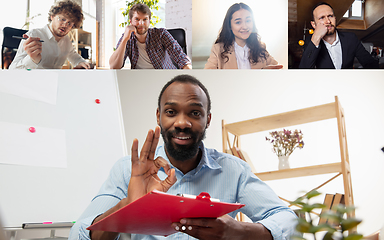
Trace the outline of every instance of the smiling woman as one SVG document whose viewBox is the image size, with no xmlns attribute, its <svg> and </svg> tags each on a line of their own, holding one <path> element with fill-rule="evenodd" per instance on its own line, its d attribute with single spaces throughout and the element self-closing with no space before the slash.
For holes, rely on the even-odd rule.
<svg viewBox="0 0 384 240">
<path fill-rule="evenodd" d="M 257 33 L 253 15 L 251 8 L 247 5 L 243 3 L 234 3 L 228 10 L 224 19 L 223 24 L 218 37 L 213 45 L 209 59 L 205 66 L 206 69 L 260 69 L 265 68 L 278 69 L 282 68 L 282 65 L 277 65 L 278 63 L 268 52 L 264 43 L 261 42 Z"/>
</svg>

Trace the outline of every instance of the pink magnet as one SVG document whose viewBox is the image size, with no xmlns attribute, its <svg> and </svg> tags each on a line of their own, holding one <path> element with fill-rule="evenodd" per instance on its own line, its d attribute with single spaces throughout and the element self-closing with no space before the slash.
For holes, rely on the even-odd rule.
<svg viewBox="0 0 384 240">
<path fill-rule="evenodd" d="M 29 130 L 31 133 L 35 133 L 36 131 L 37 130 L 33 127 L 30 127 Z"/>
<path fill-rule="evenodd" d="M 101 100 L 100 102 L 100 99 L 96 99 L 95 102 L 98 104 L 100 104 Z"/>
</svg>

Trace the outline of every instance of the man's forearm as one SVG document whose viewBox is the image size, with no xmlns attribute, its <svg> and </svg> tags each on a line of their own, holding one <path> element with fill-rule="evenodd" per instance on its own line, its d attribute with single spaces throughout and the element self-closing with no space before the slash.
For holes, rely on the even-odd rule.
<svg viewBox="0 0 384 240">
<path fill-rule="evenodd" d="M 318 47 L 322 38 L 321 36 L 313 34 L 311 38 L 312 43 L 317 47 L 317 45 Z"/>
<path fill-rule="evenodd" d="M 109 60 L 109 64 L 111 69 L 120 69 L 123 67 L 125 50 L 126 50 L 126 44 L 128 40 L 125 41 L 123 40 L 118 47 L 111 56 Z"/>
<path fill-rule="evenodd" d="M 91 239 L 94 240 L 115 240 L 119 233 L 114 232 L 96 231 L 91 231 L 90 234 Z M 101 220 L 125 206 L 125 201 L 126 203 L 127 199 L 123 199 L 117 204 L 113 207 L 101 215 L 100 215 L 94 219 L 93 223 L 95 223 Z"/>
<path fill-rule="evenodd" d="M 262 225 L 263 224 L 257 223 L 241 222 L 241 223 L 243 226 L 245 231 L 243 237 L 240 239 L 247 240 L 251 240 L 255 239 L 262 240 L 273 240 L 272 234 L 271 234 L 269 230 Z"/>
<path fill-rule="evenodd" d="M 9 68 L 10 69 L 36 69 L 38 65 L 34 62 L 33 61 L 27 53 L 18 56 L 16 55 L 15 59 L 12 62 Z"/>
</svg>

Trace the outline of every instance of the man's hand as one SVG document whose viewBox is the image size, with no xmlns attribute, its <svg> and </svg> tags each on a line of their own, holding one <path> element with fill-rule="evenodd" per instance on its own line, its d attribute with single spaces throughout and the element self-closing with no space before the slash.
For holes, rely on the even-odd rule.
<svg viewBox="0 0 384 240">
<path fill-rule="evenodd" d="M 109 60 L 109 64 L 111 69 L 120 69 L 123 67 L 124 63 L 124 57 L 126 49 L 126 45 L 129 40 L 133 31 L 134 35 L 136 32 L 137 31 L 135 26 L 131 25 L 127 25 L 125 29 L 125 31 L 120 44 L 117 48 L 112 54 Z"/>
<path fill-rule="evenodd" d="M 223 239 L 234 239 L 241 240 L 250 239 L 271 240 L 273 239 L 271 234 L 263 225 L 259 223 L 255 223 L 241 222 L 237 221 L 228 215 L 224 215 L 216 219 L 209 219 L 205 218 L 197 219 L 181 219 L 179 223 L 172 223 L 172 227 L 177 230 L 185 233 L 196 238 L 202 240 Z"/>
<path fill-rule="evenodd" d="M 324 23 L 318 23 L 311 38 L 311 40 L 315 46 L 318 46 L 320 42 L 321 39 L 327 34 L 328 28 Z"/>
<path fill-rule="evenodd" d="M 277 65 L 268 65 L 262 69 L 282 69 L 283 67 L 283 65 L 279 64 Z"/>
<path fill-rule="evenodd" d="M 137 31 L 135 26 L 131 25 L 127 25 L 129 26 L 126 26 L 124 34 L 124 39 L 127 39 L 127 41 L 130 37 L 132 32 L 134 32 L 136 35 L 136 31 Z"/>
<path fill-rule="evenodd" d="M 91 65 L 87 62 L 81 62 L 75 67 L 73 68 L 75 69 L 91 69 Z"/>
<path fill-rule="evenodd" d="M 242 235 L 245 233 L 245 229 L 243 227 L 240 222 L 237 221 L 228 215 L 225 215 L 216 219 L 208 219 L 204 218 L 198 219 L 181 219 L 179 223 L 173 223 L 172 226 L 175 229 L 185 233 L 194 237 L 201 240 L 224 239 L 244 239 Z"/>
<path fill-rule="evenodd" d="M 160 157 L 154 159 L 156 149 L 160 136 L 160 127 L 156 126 L 155 131 L 151 130 L 147 133 L 147 137 L 140 153 L 140 158 L 138 155 L 138 140 L 136 139 L 133 141 L 131 153 L 132 168 L 131 173 L 131 177 L 128 188 L 128 204 L 143 196 L 153 190 L 157 190 L 165 192 L 176 182 L 175 170 L 171 168 L 169 163 L 164 159 Z M 161 181 L 157 174 L 161 167 L 164 169 L 168 176 L 165 180 Z"/>
<path fill-rule="evenodd" d="M 167 161 L 160 157 L 154 159 L 156 147 L 160 136 L 160 127 L 156 126 L 155 131 L 151 130 L 147 133 L 147 137 L 140 153 L 140 158 L 138 155 L 138 140 L 134 139 L 132 146 L 131 155 L 132 168 L 130 181 L 128 187 L 128 197 L 123 199 L 117 204 L 101 215 L 100 215 L 94 219 L 93 224 L 99 221 L 146 194 L 154 189 L 165 192 L 176 182 L 175 170 L 171 168 Z M 118 233 L 114 232 L 94 231 L 90 232 L 91 239 L 116 239 Z M 157 175 L 158 170 L 163 167 L 168 176 L 165 180 L 161 181 Z"/>
<path fill-rule="evenodd" d="M 26 38 L 27 38 L 24 42 L 23 47 L 26 52 L 30 57 L 34 63 L 38 64 L 41 60 L 42 56 L 41 57 L 42 49 L 42 43 L 40 42 L 40 38 L 34 37 L 29 37 L 28 35 L 24 34 L 23 33 L 23 37 Z"/>
</svg>

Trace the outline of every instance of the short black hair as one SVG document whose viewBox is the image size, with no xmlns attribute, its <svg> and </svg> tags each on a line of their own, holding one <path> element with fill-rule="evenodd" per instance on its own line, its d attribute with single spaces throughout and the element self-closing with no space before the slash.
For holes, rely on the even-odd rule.
<svg viewBox="0 0 384 240">
<path fill-rule="evenodd" d="M 207 112 L 209 114 L 211 110 L 211 101 L 210 96 L 207 89 L 206 88 L 200 81 L 193 76 L 186 74 L 182 74 L 176 76 L 165 84 L 162 89 L 159 95 L 158 100 L 158 107 L 160 110 L 160 104 L 161 98 L 164 92 L 171 84 L 175 82 L 186 83 L 190 83 L 194 85 L 199 86 L 204 92 L 206 96 L 208 101 L 208 105 Z"/>
<path fill-rule="evenodd" d="M 326 2 L 321 2 L 317 3 L 317 4 L 313 6 L 312 11 L 312 21 L 316 20 L 314 19 L 314 15 L 313 13 L 316 8 L 322 5 L 324 5 L 329 6 L 332 10 L 334 13 L 334 10 L 332 6 Z"/>
</svg>

